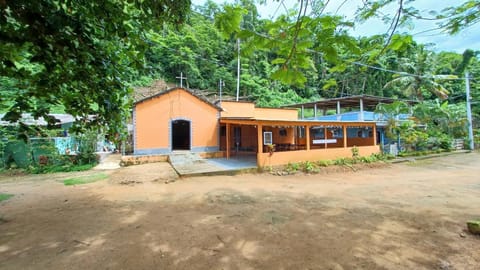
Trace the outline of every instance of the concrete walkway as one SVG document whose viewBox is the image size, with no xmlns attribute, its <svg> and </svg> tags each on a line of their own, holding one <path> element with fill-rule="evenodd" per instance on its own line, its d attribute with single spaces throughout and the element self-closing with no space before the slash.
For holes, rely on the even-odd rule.
<svg viewBox="0 0 480 270">
<path fill-rule="evenodd" d="M 464 154 L 472 152 L 471 150 L 454 150 L 456 151 L 444 152 L 438 153 L 420 156 L 418 156 L 397 157 L 389 162 L 392 163 L 415 162 L 417 160 L 422 160 L 439 157 L 451 155 L 460 154 Z"/>
<path fill-rule="evenodd" d="M 194 153 L 184 152 L 169 154 L 169 161 L 173 168 L 181 177 L 207 175 L 230 174 L 246 171 L 257 170 L 256 157 L 250 156 L 233 157 L 229 159 L 222 158 L 206 159 L 203 158 Z"/>
<path fill-rule="evenodd" d="M 101 152 L 103 153 L 98 153 L 100 157 L 100 161 L 98 165 L 93 168 L 93 169 L 98 170 L 112 170 L 120 168 L 121 154 L 116 154 L 105 152 Z"/>
</svg>

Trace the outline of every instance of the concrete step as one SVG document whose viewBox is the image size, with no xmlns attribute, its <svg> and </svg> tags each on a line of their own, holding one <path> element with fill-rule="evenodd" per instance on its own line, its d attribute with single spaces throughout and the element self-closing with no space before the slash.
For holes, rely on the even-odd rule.
<svg viewBox="0 0 480 270">
<path fill-rule="evenodd" d="M 169 162 L 180 177 L 191 176 L 214 175 L 231 175 L 240 172 L 253 171 L 257 171 L 256 161 L 255 157 L 245 160 L 233 158 L 229 160 L 220 158 L 218 159 L 208 159 L 202 158 L 199 154 L 186 151 L 175 151 L 169 155 L 168 160 Z"/>
</svg>

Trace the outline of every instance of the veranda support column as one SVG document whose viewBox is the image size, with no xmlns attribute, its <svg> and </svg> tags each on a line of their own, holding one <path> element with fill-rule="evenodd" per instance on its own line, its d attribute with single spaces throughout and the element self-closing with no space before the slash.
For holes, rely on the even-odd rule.
<svg viewBox="0 0 480 270">
<path fill-rule="evenodd" d="M 328 138 L 327 134 L 328 130 L 327 127 L 324 127 L 324 147 L 326 150 L 328 146 L 327 143 L 327 136 Z"/>
<path fill-rule="evenodd" d="M 372 145 L 376 146 L 377 144 L 377 135 L 376 124 L 374 124 L 373 127 L 373 134 L 374 144 Z"/>
<path fill-rule="evenodd" d="M 347 148 L 347 126 L 345 125 L 342 126 L 343 132 L 343 144 L 344 148 Z"/>
<path fill-rule="evenodd" d="M 310 149 L 310 130 L 309 126 L 305 126 L 306 138 L 306 150 L 309 151 Z"/>
<path fill-rule="evenodd" d="M 263 153 L 263 140 L 262 136 L 263 136 L 262 132 L 263 126 L 261 125 L 257 125 L 257 140 L 258 150 L 257 152 L 259 153 Z"/>
<path fill-rule="evenodd" d="M 228 122 L 226 125 L 226 158 L 229 159 L 230 155 L 230 125 Z"/>
</svg>

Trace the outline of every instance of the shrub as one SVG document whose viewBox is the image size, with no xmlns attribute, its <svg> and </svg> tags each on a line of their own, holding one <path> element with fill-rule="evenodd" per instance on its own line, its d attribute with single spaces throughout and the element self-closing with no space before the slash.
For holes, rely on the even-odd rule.
<svg viewBox="0 0 480 270">
<path fill-rule="evenodd" d="M 286 171 L 290 173 L 295 172 L 299 171 L 300 165 L 299 163 L 288 163 L 286 166 Z"/>
<path fill-rule="evenodd" d="M 308 173 L 314 172 L 318 172 L 318 170 L 315 164 L 316 163 L 314 163 L 310 161 L 305 161 L 303 164 L 303 170 Z"/>
<path fill-rule="evenodd" d="M 37 174 L 51 173 L 62 172 L 67 172 L 84 171 L 89 170 L 95 166 L 97 164 L 84 164 L 80 165 L 66 164 L 61 165 L 59 164 L 54 164 L 56 165 L 38 166 L 30 166 L 27 171 L 30 173 Z"/>
<path fill-rule="evenodd" d="M 367 157 L 361 157 L 360 160 L 362 163 L 373 163 L 378 161 L 378 158 L 376 156 L 372 155 L 371 155 Z"/>
<path fill-rule="evenodd" d="M 329 160 L 319 160 L 321 161 L 317 161 L 317 165 L 321 167 L 327 167 L 333 164 L 333 161 Z"/>
<path fill-rule="evenodd" d="M 333 162 L 334 165 L 342 165 L 340 166 L 348 165 L 352 165 L 354 163 L 352 159 L 346 158 L 337 158 L 339 159 L 335 159 Z"/>
<path fill-rule="evenodd" d="M 357 159 L 359 156 L 359 148 L 357 146 L 353 146 L 351 149 L 352 154 L 352 158 L 355 159 Z"/>
</svg>

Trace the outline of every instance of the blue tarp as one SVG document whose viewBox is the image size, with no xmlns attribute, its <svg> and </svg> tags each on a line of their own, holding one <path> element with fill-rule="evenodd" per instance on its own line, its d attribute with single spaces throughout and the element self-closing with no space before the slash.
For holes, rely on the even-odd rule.
<svg viewBox="0 0 480 270">
<path fill-rule="evenodd" d="M 360 113 L 361 112 L 358 111 L 354 112 L 348 112 L 340 114 L 320 116 L 315 117 L 307 118 L 308 120 L 331 121 L 361 121 Z M 364 111 L 363 114 L 363 121 L 371 121 L 369 122 L 378 121 L 386 121 L 387 119 L 382 114 L 378 114 L 374 112 L 368 111 Z M 411 116 L 408 114 L 400 114 L 398 117 L 399 120 L 406 120 Z"/>
</svg>

